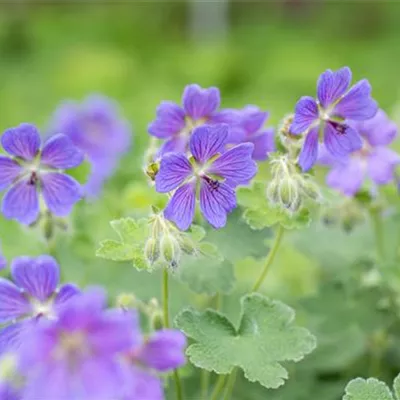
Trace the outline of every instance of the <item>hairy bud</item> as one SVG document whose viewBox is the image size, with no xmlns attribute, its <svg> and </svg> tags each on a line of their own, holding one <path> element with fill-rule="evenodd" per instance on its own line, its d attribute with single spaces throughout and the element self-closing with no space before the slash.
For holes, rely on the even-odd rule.
<svg viewBox="0 0 400 400">
<path fill-rule="evenodd" d="M 178 264 L 181 257 L 181 250 L 178 242 L 174 236 L 170 234 L 164 234 L 160 241 L 160 247 L 161 255 L 167 264 L 168 263 L 171 267 L 176 267 Z"/>
<path fill-rule="evenodd" d="M 150 265 L 152 265 L 159 260 L 160 256 L 160 244 L 158 239 L 154 237 L 149 237 L 145 244 L 144 251 L 144 252 L 146 259 Z"/>
</svg>

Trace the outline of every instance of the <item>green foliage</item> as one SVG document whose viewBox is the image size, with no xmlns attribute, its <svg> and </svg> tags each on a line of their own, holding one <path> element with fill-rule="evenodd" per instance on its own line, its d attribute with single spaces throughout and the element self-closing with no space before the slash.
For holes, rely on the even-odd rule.
<svg viewBox="0 0 400 400">
<path fill-rule="evenodd" d="M 83 184 L 87 181 L 89 176 L 91 172 L 91 165 L 87 159 L 85 159 L 83 163 L 76 167 L 72 169 L 66 170 L 66 173 L 76 179 L 79 183 Z"/>
<path fill-rule="evenodd" d="M 388 386 L 385 383 L 374 378 L 370 378 L 366 380 L 361 378 L 354 379 L 349 383 L 345 389 L 346 393 L 343 398 L 343 400 L 400 400 L 400 374 L 394 381 L 394 396 Z"/>
<path fill-rule="evenodd" d="M 291 308 L 280 302 L 271 300 L 258 294 L 251 294 L 243 297 L 241 303 L 242 311 L 238 328 L 224 315 L 214 310 L 207 310 L 201 313 L 188 309 L 179 314 L 175 321 L 178 328 L 195 341 L 187 350 L 187 354 L 192 363 L 201 368 L 221 374 L 229 374 L 235 366 L 243 370 L 246 378 L 251 381 L 256 381 L 269 388 L 279 388 L 288 377 L 288 371 L 280 364 L 285 361 L 299 361 L 316 347 L 315 338 L 305 329 L 294 325 L 294 312 Z"/>
<path fill-rule="evenodd" d="M 311 221 L 310 211 L 306 208 L 302 208 L 297 212 L 293 214 L 279 207 L 271 205 L 267 198 L 265 185 L 260 182 L 256 182 L 250 187 L 240 188 L 238 191 L 238 201 L 240 205 L 247 209 L 243 212 L 243 217 L 247 224 L 253 229 L 258 230 L 280 224 L 287 229 L 299 229 L 308 226 Z"/>
</svg>

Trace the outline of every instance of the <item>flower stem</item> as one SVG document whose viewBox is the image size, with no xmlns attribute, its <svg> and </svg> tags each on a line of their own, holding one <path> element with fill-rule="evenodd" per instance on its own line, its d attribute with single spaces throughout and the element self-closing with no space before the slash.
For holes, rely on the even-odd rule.
<svg viewBox="0 0 400 400">
<path fill-rule="evenodd" d="M 227 377 L 226 375 L 219 375 L 213 391 L 211 395 L 210 400 L 217 400 L 219 397 L 224 387 L 225 382 Z"/>
<path fill-rule="evenodd" d="M 231 396 L 235 385 L 237 373 L 239 369 L 235 368 L 230 375 L 227 383 L 226 386 L 223 398 L 223 400 L 229 400 Z"/>
<path fill-rule="evenodd" d="M 162 290 L 163 308 L 163 320 L 165 329 L 170 327 L 169 310 L 169 276 L 167 268 L 163 268 Z M 176 400 L 183 400 L 183 391 L 181 382 L 178 370 L 174 370 L 173 377 L 175 382 Z"/>
<path fill-rule="evenodd" d="M 382 218 L 381 217 L 380 211 L 375 208 L 370 210 L 370 214 L 373 226 L 374 231 L 376 248 L 378 259 L 381 263 L 384 259 L 385 255 L 384 236 Z"/>
<path fill-rule="evenodd" d="M 254 285 L 252 289 L 252 293 L 258 291 L 265 279 L 273 262 L 276 255 L 278 249 L 281 243 L 285 229 L 282 225 L 279 225 L 275 239 L 273 244 L 268 255 L 263 269 L 258 279 Z"/>
</svg>

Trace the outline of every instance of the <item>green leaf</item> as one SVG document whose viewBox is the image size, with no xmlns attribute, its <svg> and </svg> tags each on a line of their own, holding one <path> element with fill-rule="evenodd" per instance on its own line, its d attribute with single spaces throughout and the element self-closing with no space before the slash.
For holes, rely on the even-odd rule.
<svg viewBox="0 0 400 400">
<path fill-rule="evenodd" d="M 139 270 L 149 268 L 143 254 L 143 247 L 144 241 L 147 237 L 147 225 L 146 220 L 142 220 L 136 221 L 130 218 L 121 218 L 123 219 L 110 221 L 110 225 L 119 237 L 119 241 L 109 239 L 101 242 L 95 256 L 115 261 L 133 261 L 133 265 Z"/>
<path fill-rule="evenodd" d="M 239 188 L 238 193 L 238 201 L 240 205 L 247 209 L 244 212 L 243 217 L 247 224 L 254 230 L 258 230 L 273 226 L 279 223 L 287 229 L 299 229 L 308 226 L 311 222 L 311 213 L 307 208 L 303 208 L 294 214 L 289 213 L 288 211 L 272 205 L 268 201 L 265 191 L 266 189 L 264 184 L 260 182 L 255 182 L 252 187 Z"/>
<path fill-rule="evenodd" d="M 232 264 L 228 261 L 222 261 L 218 258 L 200 257 L 193 259 L 186 257 L 179 269 L 180 273 L 180 278 L 184 283 L 188 284 L 189 288 L 193 291 L 200 294 L 206 294 L 211 296 L 217 293 L 230 293 L 234 286 L 235 278 Z"/>
<path fill-rule="evenodd" d="M 366 380 L 361 378 L 357 378 L 351 381 L 347 386 L 345 390 L 345 394 L 342 400 L 396 400 L 394 399 L 400 400 L 400 375 L 398 375 L 394 382 L 394 391 L 395 395 L 394 397 L 389 388 L 385 383 L 374 378 L 370 378 Z"/>
<path fill-rule="evenodd" d="M 246 378 L 252 382 L 256 381 L 268 388 L 279 388 L 288 377 L 288 371 L 279 363 L 287 361 L 299 361 L 316 347 L 315 338 L 306 329 L 298 327 L 293 324 L 295 315 L 293 310 L 281 302 L 271 300 L 258 294 L 251 294 L 243 297 L 241 301 L 242 312 L 238 329 L 225 315 L 213 310 L 207 310 L 202 313 L 189 309 L 182 312 L 178 315 L 175 321 L 178 328 L 196 342 L 188 347 L 187 353 L 192 363 L 198 367 L 221 374 L 229 374 L 235 366 L 243 370 Z"/>
</svg>

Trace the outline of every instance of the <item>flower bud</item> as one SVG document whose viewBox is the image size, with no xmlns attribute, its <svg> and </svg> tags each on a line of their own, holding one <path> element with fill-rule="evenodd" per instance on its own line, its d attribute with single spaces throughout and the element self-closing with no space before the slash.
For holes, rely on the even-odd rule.
<svg viewBox="0 0 400 400">
<path fill-rule="evenodd" d="M 160 255 L 160 245 L 158 239 L 153 237 L 150 237 L 146 242 L 144 250 L 145 257 L 150 265 L 152 265 L 159 259 Z"/>
<path fill-rule="evenodd" d="M 180 247 L 185 254 L 191 255 L 195 253 L 196 252 L 196 248 L 194 243 L 192 239 L 185 234 L 183 234 L 180 238 Z"/>
<path fill-rule="evenodd" d="M 300 194 L 299 187 L 297 180 L 289 177 L 282 180 L 279 185 L 279 192 L 280 202 L 284 207 L 292 212 L 296 212 L 300 208 L 301 204 L 301 198 Z"/>
<path fill-rule="evenodd" d="M 322 195 L 320 191 L 319 187 L 313 180 L 309 179 L 301 178 L 300 181 L 300 185 L 301 189 L 305 196 L 314 201 L 315 202 L 320 203 L 322 200 Z"/>
<path fill-rule="evenodd" d="M 267 188 L 266 194 L 269 201 L 271 203 L 275 205 L 277 205 L 280 203 L 279 184 L 276 179 L 273 179 L 269 184 Z"/>
<path fill-rule="evenodd" d="M 137 300 L 135 296 L 133 294 L 129 293 L 122 293 L 117 297 L 116 302 L 117 306 L 124 309 L 132 309 L 137 307 Z"/>
<path fill-rule="evenodd" d="M 159 163 L 157 162 L 152 162 L 148 164 L 145 169 L 145 172 L 149 178 L 153 181 L 154 181 L 157 174 L 159 170 Z"/>
<path fill-rule="evenodd" d="M 164 260 L 172 267 L 176 267 L 180 260 L 181 254 L 181 250 L 178 242 L 173 235 L 169 234 L 164 234 L 161 239 L 160 246 L 161 254 Z"/>
</svg>

